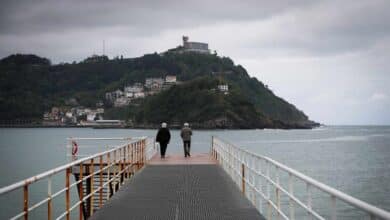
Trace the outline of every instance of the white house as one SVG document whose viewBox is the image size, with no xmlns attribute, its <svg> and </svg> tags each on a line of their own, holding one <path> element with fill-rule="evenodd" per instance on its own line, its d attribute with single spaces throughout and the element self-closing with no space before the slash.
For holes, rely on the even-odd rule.
<svg viewBox="0 0 390 220">
<path fill-rule="evenodd" d="M 127 98 L 133 98 L 134 97 L 134 93 L 132 92 L 126 92 L 125 95 Z"/>
<path fill-rule="evenodd" d="M 135 93 L 134 94 L 134 98 L 144 98 L 145 97 L 145 93 L 143 92 L 137 92 Z"/>
<path fill-rule="evenodd" d="M 165 78 L 165 82 L 168 83 L 176 83 L 177 80 L 175 75 L 167 75 Z"/>
<path fill-rule="evenodd" d="M 146 87 L 150 89 L 156 89 L 161 88 L 164 82 L 164 79 L 162 78 L 146 78 L 145 83 L 145 87 Z"/>
<path fill-rule="evenodd" d="M 227 84 L 220 84 L 219 86 L 218 84 L 218 89 L 219 91 L 224 93 L 225 95 L 228 94 L 229 88 Z"/>
<path fill-rule="evenodd" d="M 122 96 L 124 97 L 120 97 L 115 100 L 114 105 L 116 107 L 121 107 L 126 106 L 130 104 L 130 99 L 126 97 Z"/>
<path fill-rule="evenodd" d="M 124 87 L 124 91 L 125 93 L 129 93 L 142 92 L 144 90 L 142 84 L 138 83 L 134 83 L 136 84 L 130 86 L 126 86 Z"/>
</svg>

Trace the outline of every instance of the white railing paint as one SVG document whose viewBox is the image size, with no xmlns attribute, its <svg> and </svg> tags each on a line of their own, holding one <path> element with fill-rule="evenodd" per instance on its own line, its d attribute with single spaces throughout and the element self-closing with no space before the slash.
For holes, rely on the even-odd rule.
<svg viewBox="0 0 390 220">
<path fill-rule="evenodd" d="M 259 155 L 233 145 L 216 137 L 212 137 L 212 142 L 211 151 L 212 155 L 243 191 L 246 196 L 261 213 L 266 215 L 271 219 L 273 209 L 279 218 L 288 219 L 295 219 L 295 205 L 299 206 L 306 211 L 308 217 L 316 219 L 326 219 L 313 209 L 312 204 L 312 192 L 313 188 L 317 189 L 329 195 L 331 211 L 330 215 L 332 220 L 337 220 L 337 200 L 344 202 L 367 214 L 367 219 L 390 219 L 390 212 L 386 211 L 346 194 L 327 185 L 311 178 L 266 156 Z M 294 180 L 299 180 L 306 184 L 306 201 L 302 201 L 294 195 L 294 191 L 293 184 Z M 280 192 L 288 197 L 288 201 L 289 209 L 287 214 L 282 210 L 280 204 Z M 285 172 L 288 176 L 287 190 L 281 185 L 279 176 L 281 171 Z M 275 188 L 275 192 L 276 202 L 271 199 L 271 186 Z M 275 168 L 274 179 L 271 177 L 270 168 Z M 266 213 L 262 213 L 264 200 L 267 207 Z M 264 193 L 262 185 L 266 183 L 266 189 Z M 265 163 L 265 173 L 261 165 Z"/>
<path fill-rule="evenodd" d="M 28 214 L 37 208 L 45 204 L 48 204 L 48 219 L 52 219 L 53 210 L 50 205 L 51 201 L 58 196 L 65 193 L 70 197 L 70 189 L 73 187 L 77 187 L 81 182 L 100 174 L 112 167 L 121 165 L 124 169 L 114 172 L 113 176 L 109 174 L 106 182 L 102 183 L 100 187 L 93 189 L 90 194 L 84 196 L 83 199 L 77 199 L 77 202 L 71 206 L 70 205 L 71 200 L 66 201 L 67 209 L 55 219 L 61 219 L 65 217 L 68 219 L 71 212 L 103 189 L 108 186 L 111 182 L 115 182 L 123 174 L 130 171 L 135 164 L 143 166 L 145 162 L 151 158 L 157 151 L 155 146 L 154 139 L 143 137 L 136 138 L 122 138 L 119 140 L 127 140 L 127 143 L 107 150 L 102 152 L 91 155 L 87 155 L 83 158 L 75 160 L 62 166 L 52 169 L 34 176 L 4 187 L 0 188 L 0 196 L 4 195 L 11 192 L 22 188 L 25 194 L 23 199 L 27 201 L 24 206 L 24 210 L 9 219 L 18 219 L 24 217 L 24 219 L 28 219 Z M 84 167 L 89 162 L 93 168 L 92 172 L 81 179 L 72 183 L 68 183 L 69 185 L 55 192 L 52 192 L 52 177 L 65 172 L 66 177 L 70 179 L 70 170 L 74 167 Z M 29 187 L 36 182 L 47 179 L 47 196 L 42 200 L 30 206 L 29 207 L 28 201 Z M 118 138 L 68 138 L 68 140 L 118 140 Z M 94 161 L 101 166 L 99 169 L 95 169 Z M 119 188 L 121 185 L 119 182 Z"/>
</svg>

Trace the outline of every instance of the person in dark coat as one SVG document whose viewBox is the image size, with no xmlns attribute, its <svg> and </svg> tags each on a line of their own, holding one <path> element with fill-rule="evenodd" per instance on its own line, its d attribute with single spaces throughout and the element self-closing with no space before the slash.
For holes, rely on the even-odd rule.
<svg viewBox="0 0 390 220">
<path fill-rule="evenodd" d="M 188 123 L 184 123 L 184 126 L 181 131 L 181 135 L 183 142 L 184 153 L 185 157 L 189 157 L 191 156 L 190 153 L 191 140 L 192 132 L 191 128 L 190 128 Z"/>
<path fill-rule="evenodd" d="M 160 148 L 160 150 L 161 158 L 165 158 L 165 154 L 167 147 L 168 144 L 170 140 L 171 136 L 168 128 L 167 127 L 167 123 L 163 122 L 165 123 L 162 123 L 161 127 L 158 132 L 156 138 L 156 142 L 159 142 Z"/>
</svg>

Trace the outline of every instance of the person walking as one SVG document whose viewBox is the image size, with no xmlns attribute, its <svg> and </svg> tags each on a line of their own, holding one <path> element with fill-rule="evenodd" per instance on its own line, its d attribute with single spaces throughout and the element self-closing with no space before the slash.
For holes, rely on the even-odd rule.
<svg viewBox="0 0 390 220">
<path fill-rule="evenodd" d="M 167 127 L 167 122 L 166 124 L 165 122 L 161 124 L 161 128 L 158 131 L 156 138 L 156 142 L 159 142 L 160 148 L 160 152 L 161 158 L 165 158 L 165 154 L 167 147 L 168 144 L 170 140 L 171 136 L 168 128 Z"/>
<path fill-rule="evenodd" d="M 190 128 L 188 123 L 184 123 L 184 126 L 181 131 L 181 137 L 183 141 L 184 153 L 185 157 L 189 156 L 190 158 L 190 150 L 191 140 L 192 132 L 191 128 Z"/>
</svg>

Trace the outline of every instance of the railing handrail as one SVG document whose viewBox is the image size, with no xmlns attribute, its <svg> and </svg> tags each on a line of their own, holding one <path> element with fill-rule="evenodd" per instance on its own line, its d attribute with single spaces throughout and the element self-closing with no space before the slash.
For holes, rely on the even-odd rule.
<svg viewBox="0 0 390 220">
<path fill-rule="evenodd" d="M 232 144 L 220 138 L 213 136 L 213 145 L 215 139 L 228 145 L 236 149 L 236 150 L 241 151 L 247 154 L 259 158 L 257 159 L 262 159 L 274 165 L 274 166 L 283 170 L 287 173 L 292 175 L 300 179 L 304 182 L 309 184 L 326 193 L 334 197 L 370 214 L 384 219 L 390 219 L 390 212 L 384 210 L 363 201 L 351 196 L 336 189 L 332 187 L 318 181 L 298 171 L 268 157 L 247 150 Z"/>
<path fill-rule="evenodd" d="M 265 156 L 261 156 L 266 160 L 272 163 L 276 166 L 282 169 L 300 179 L 311 184 L 313 186 L 331 195 L 336 197 L 338 199 L 367 212 L 368 213 L 373 214 L 379 217 L 390 219 L 390 212 L 388 212 L 375 206 L 349 195 L 334 188 L 318 181 L 285 165 L 270 158 Z M 260 156 L 262 155 L 253 154 L 256 156 Z M 250 151 L 244 150 L 246 153 Z"/>
<path fill-rule="evenodd" d="M 87 137 L 88 138 L 80 137 L 70 137 L 66 139 L 69 140 L 138 140 L 143 138 L 145 137 L 105 137 L 101 138 Z"/>
<path fill-rule="evenodd" d="M 50 176 L 54 175 L 71 167 L 79 164 L 86 161 L 112 152 L 119 148 L 126 146 L 128 144 L 123 144 L 111 149 L 91 155 L 74 161 L 68 163 L 49 170 L 36 175 L 17 182 L 7 186 L 0 188 L 0 195 L 7 193 L 22 187 L 27 184 L 29 184 L 33 183 Z M 129 139 L 129 140 L 133 140 L 135 141 L 145 139 L 148 137 L 140 137 L 138 138 Z"/>
</svg>

